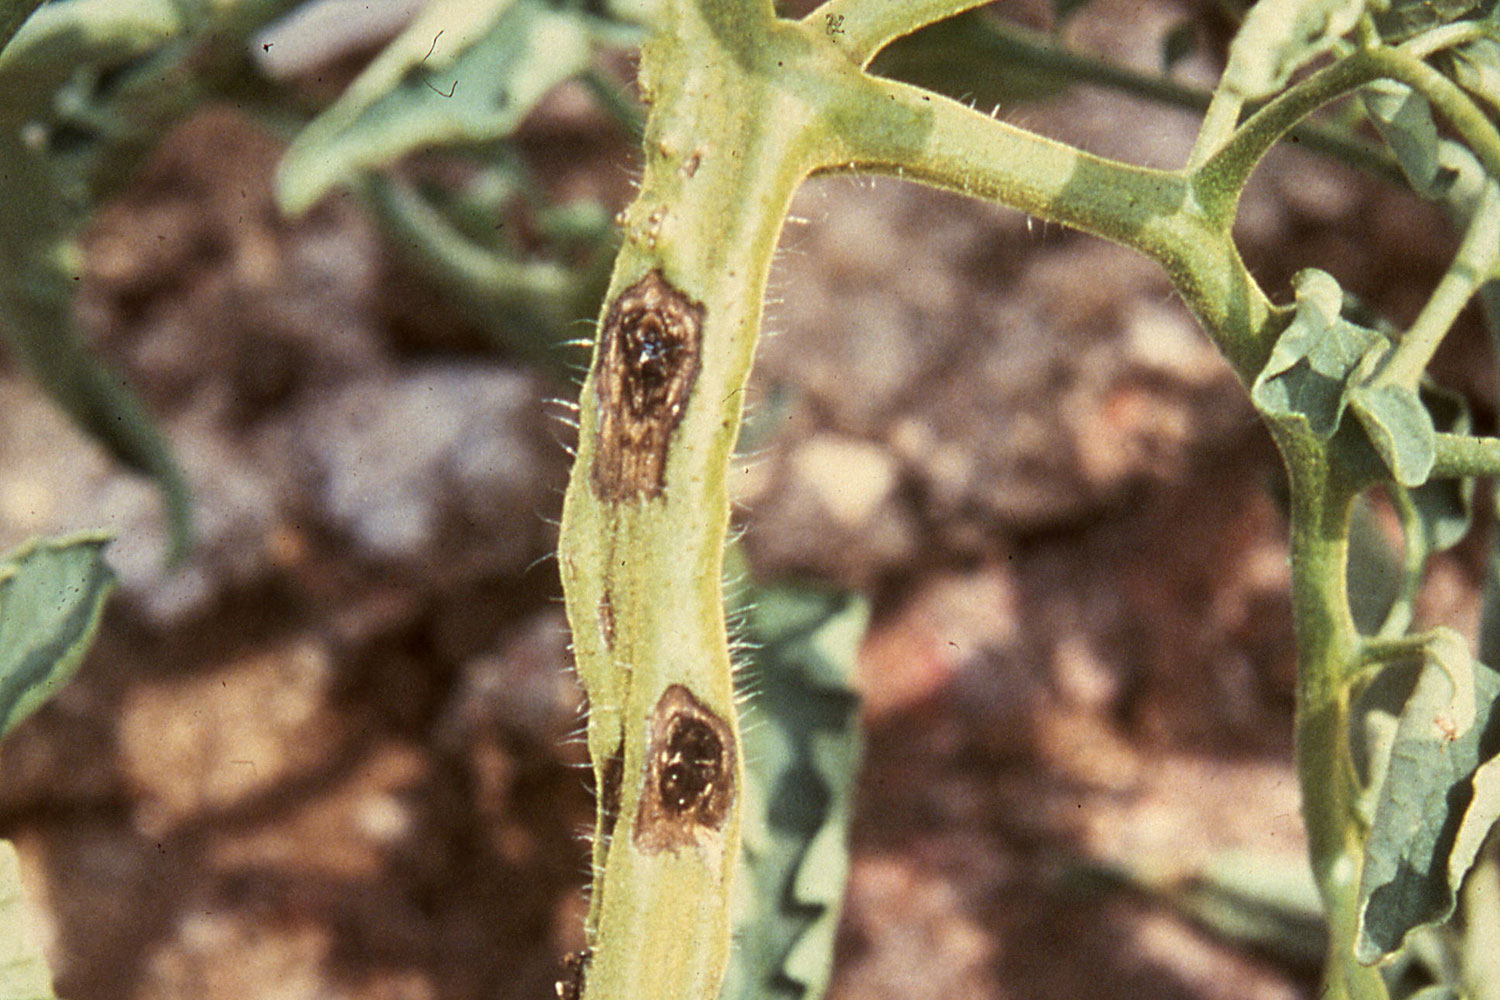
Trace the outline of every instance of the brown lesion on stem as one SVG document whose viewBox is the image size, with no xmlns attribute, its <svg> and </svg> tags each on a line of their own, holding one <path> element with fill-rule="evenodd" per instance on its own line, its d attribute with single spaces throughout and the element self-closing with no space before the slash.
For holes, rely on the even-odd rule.
<svg viewBox="0 0 1500 1000">
<path fill-rule="evenodd" d="M 636 845 L 647 854 L 698 845 L 704 836 L 714 834 L 724 826 L 735 796 L 735 752 L 732 734 L 726 723 L 681 685 L 673 685 L 665 691 L 652 713 L 647 782 L 635 821 L 633 834 Z"/>
<path fill-rule="evenodd" d="M 598 439 L 591 473 L 596 494 L 608 502 L 656 498 L 664 488 L 666 463 L 671 437 L 683 415 L 698 372 L 704 307 L 673 287 L 657 269 L 617 295 L 602 324 L 596 381 L 600 411 Z"/>
<path fill-rule="evenodd" d="M 600 770 L 600 786 L 598 792 L 598 827 L 597 834 L 606 845 L 612 837 L 619 812 L 624 753 L 623 742 L 605 760 Z"/>
<path fill-rule="evenodd" d="M 586 950 L 570 953 L 563 958 L 561 973 L 555 982 L 554 989 L 558 1000 L 581 1000 L 588 964 L 591 958 L 591 951 Z"/>
</svg>

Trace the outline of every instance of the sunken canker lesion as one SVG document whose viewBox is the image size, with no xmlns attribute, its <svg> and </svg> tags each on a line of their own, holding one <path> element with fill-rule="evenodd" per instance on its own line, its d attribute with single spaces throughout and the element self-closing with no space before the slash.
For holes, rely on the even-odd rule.
<svg viewBox="0 0 1500 1000">
<path fill-rule="evenodd" d="M 596 493 L 605 501 L 650 500 L 662 494 L 670 440 L 684 413 L 698 372 L 704 307 L 675 288 L 657 268 L 616 296 L 602 325 L 595 378 L 599 405 L 598 435 L 591 474 Z"/>
<path fill-rule="evenodd" d="M 681 685 L 671 685 L 662 696 L 652 714 L 647 780 L 635 821 L 634 843 L 649 854 L 697 845 L 723 828 L 735 797 L 734 739 L 728 725 Z"/>
</svg>

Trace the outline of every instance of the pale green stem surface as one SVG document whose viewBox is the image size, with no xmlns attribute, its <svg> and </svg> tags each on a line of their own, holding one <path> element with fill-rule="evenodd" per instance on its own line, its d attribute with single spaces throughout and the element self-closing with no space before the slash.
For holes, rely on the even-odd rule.
<svg viewBox="0 0 1500 1000">
<path fill-rule="evenodd" d="M 1238 94 L 1222 87 L 1214 92 L 1187 161 L 1187 165 L 1191 170 L 1200 167 L 1223 148 L 1235 132 L 1244 103 Z"/>
<path fill-rule="evenodd" d="M 612 820 L 601 806 L 587 938 L 593 951 L 583 995 L 595 999 L 710 1000 L 717 995 L 730 957 L 732 878 L 738 859 L 743 773 L 721 583 L 729 515 L 727 471 L 735 443 L 772 255 L 793 192 L 814 164 L 815 80 L 848 61 L 803 27 L 771 20 L 768 6 L 678 3 L 671 29 L 658 32 L 643 48 L 641 84 L 653 108 L 646 132 L 646 163 L 640 195 L 624 215 L 625 237 L 603 316 L 620 293 L 653 272 L 704 310 L 696 376 L 680 422 L 671 435 L 660 496 L 622 499 L 603 496 L 593 477 L 601 418 L 597 366 L 582 390 L 579 449 L 564 507 L 559 554 L 578 670 L 590 702 L 588 740 L 600 788 L 609 782 L 607 761 L 619 761 L 618 807 Z M 655 850 L 638 836 L 652 749 L 652 711 L 669 687 L 682 686 L 731 729 L 735 753 L 732 808 L 722 827 L 689 845 Z"/>
<path fill-rule="evenodd" d="M 1293 553 L 1293 602 L 1298 641 L 1297 758 L 1313 872 L 1329 914 L 1330 944 L 1323 997 L 1341 1000 L 1385 1000 L 1387 993 L 1379 970 L 1357 964 L 1353 956 L 1357 930 L 1357 895 L 1363 863 L 1363 827 L 1357 812 L 1359 786 L 1347 742 L 1349 710 L 1348 678 L 1360 665 L 1361 641 L 1350 612 L 1347 585 L 1350 513 L 1359 488 L 1342 476 L 1336 450 L 1310 433 L 1281 429 L 1275 434 L 1291 478 L 1291 537 Z"/>
<path fill-rule="evenodd" d="M 1480 203 L 1450 266 L 1415 320 L 1392 351 L 1376 380 L 1416 390 L 1424 372 L 1461 311 L 1481 286 L 1495 276 L 1496 263 L 1500 258 L 1500 186 L 1491 180 L 1485 184 Z"/>
<path fill-rule="evenodd" d="M 1436 440 L 1436 459 L 1430 475 L 1431 479 L 1462 478 L 1485 476 L 1491 477 L 1500 476 L 1500 439 L 1493 437 L 1438 433 Z"/>
</svg>

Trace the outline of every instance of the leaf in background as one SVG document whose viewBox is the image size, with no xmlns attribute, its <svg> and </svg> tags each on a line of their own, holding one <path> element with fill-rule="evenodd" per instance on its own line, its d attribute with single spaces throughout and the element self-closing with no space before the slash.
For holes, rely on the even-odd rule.
<svg viewBox="0 0 1500 1000">
<path fill-rule="evenodd" d="M 1251 397 L 1259 409 L 1271 419 L 1304 419 L 1311 431 L 1327 439 L 1337 430 L 1346 402 L 1346 391 L 1351 378 L 1388 344 L 1381 334 L 1341 318 L 1343 294 L 1336 280 L 1324 272 L 1307 268 L 1293 279 L 1296 297 L 1296 316 L 1279 337 L 1268 362 L 1252 386 Z"/>
<path fill-rule="evenodd" d="M 1259 0 L 1249 10 L 1231 46 L 1221 85 L 1246 100 L 1268 97 L 1280 90 L 1300 67 L 1332 49 L 1339 39 L 1353 28 L 1365 9 L 1365 0 Z"/>
<path fill-rule="evenodd" d="M 1500 814 L 1500 805 L 1491 794 L 1476 795 L 1473 781 L 1480 766 L 1492 760 L 1500 748 L 1500 717 L 1493 712 L 1500 689 L 1500 675 L 1472 658 L 1462 637 L 1450 629 L 1434 629 L 1422 646 L 1422 661 L 1415 684 L 1402 707 L 1384 781 L 1379 789 L 1360 888 L 1360 932 L 1356 955 L 1367 965 L 1397 950 L 1411 929 L 1447 920 L 1456 906 L 1456 893 L 1478 850 L 1478 830 L 1488 831 Z"/>
<path fill-rule="evenodd" d="M 439 207 L 428 202 L 411 184 L 394 177 L 370 176 L 360 187 L 365 200 L 392 238 L 396 249 L 457 303 L 497 344 L 533 363 L 566 374 L 578 361 L 563 350 L 562 343 L 576 332 L 578 322 L 596 315 L 605 291 L 612 259 L 603 240 L 588 270 L 575 271 L 551 261 L 523 257 L 475 242 L 453 225 Z"/>
<path fill-rule="evenodd" d="M 13 845 L 8 841 L 0 840 L 0 1000 L 56 1000 L 51 975 L 40 949 L 28 943 L 19 861 Z"/>
<path fill-rule="evenodd" d="M 869 68 L 872 74 L 913 84 L 985 109 L 1055 96 L 1066 90 L 1075 82 L 1065 70 L 1036 65 L 1030 50 L 1015 40 L 1022 30 L 1007 24 L 1002 31 L 991 16 L 978 9 L 940 21 L 896 41 L 879 53 Z"/>
<path fill-rule="evenodd" d="M 1440 984 L 1423 988 L 1407 996 L 1404 1000 L 1464 1000 L 1463 994 L 1455 986 Z"/>
<path fill-rule="evenodd" d="M 801 587 L 781 586 L 755 589 L 748 620 L 748 638 L 754 646 L 751 661 L 743 668 L 742 687 L 751 694 L 743 718 L 748 790 L 735 928 L 736 948 L 720 1000 L 816 1000 L 826 988 L 831 971 L 834 939 L 848 868 L 847 831 L 860 749 L 858 697 L 850 685 L 854 659 L 868 619 L 868 605 L 856 597 Z"/>
<path fill-rule="evenodd" d="M 0 567 L 0 736 L 33 712 L 73 676 L 83 658 L 101 618 L 104 602 L 114 585 L 114 575 L 102 558 L 109 539 L 104 535 L 93 533 L 57 539 L 34 540 L 8 557 Z"/>
<path fill-rule="evenodd" d="M 1441 197 L 1451 179 L 1440 167 L 1438 155 L 1438 132 L 1428 101 L 1403 84 L 1381 80 L 1361 88 L 1360 94 L 1365 107 L 1382 138 L 1395 156 L 1410 184 L 1422 196 L 1430 198 Z"/>
<path fill-rule="evenodd" d="M 1100 875 L 1144 891 L 1187 918 L 1233 944 L 1265 952 L 1282 961 L 1313 970 L 1320 967 L 1326 955 L 1327 929 L 1323 905 L 1305 853 L 1227 850 L 1215 854 L 1193 867 L 1186 867 L 1181 856 L 1137 859 L 1091 871 L 1085 868 L 1085 875 Z"/>
<path fill-rule="evenodd" d="M 1436 458 L 1436 432 L 1430 415 L 1414 390 L 1394 384 L 1356 385 L 1347 394 L 1348 404 L 1362 424 L 1370 441 L 1397 483 L 1406 487 L 1419 487 L 1427 481 Z"/>
<path fill-rule="evenodd" d="M 1393 549 L 1366 496 L 1361 495 L 1352 513 L 1347 568 L 1350 607 L 1360 634 L 1392 637 L 1406 633 L 1414 617 L 1422 580 L 1431 555 L 1456 545 L 1470 530 L 1475 482 L 1472 478 L 1438 477 L 1412 489 L 1393 483 L 1384 484 L 1401 522 L 1404 550 Z M 1469 434 L 1472 426 L 1464 399 L 1431 382 L 1422 386 L 1418 398 L 1435 430 L 1461 435 Z"/>
<path fill-rule="evenodd" d="M 0 241 L 0 334 L 40 385 L 81 428 L 103 444 L 118 461 L 155 479 L 164 494 L 172 532 L 172 556 L 184 554 L 190 533 L 188 490 L 171 451 L 143 405 L 125 383 L 90 353 L 72 322 L 72 296 L 81 263 L 73 235 L 86 219 L 88 187 L 75 159 L 66 167 L 52 149 L 50 136 L 57 128 L 52 105 L 55 90 L 85 70 L 97 73 L 129 63 L 170 39 L 181 26 L 170 19 L 171 5 L 158 2 L 111 3 L 94 0 L 74 0 L 45 8 L 30 20 L 0 59 L 0 92 L 8 96 L 0 108 L 0 226 L 7 239 Z"/>
<path fill-rule="evenodd" d="M 415 150 L 444 144 L 481 142 L 509 136 L 546 93 L 588 67 L 591 53 L 587 26 L 580 15 L 557 11 L 541 0 L 432 0 L 399 37 L 390 43 L 335 103 L 312 121 L 293 141 L 277 175 L 277 197 L 285 212 L 299 215 L 333 187 Z"/>
</svg>

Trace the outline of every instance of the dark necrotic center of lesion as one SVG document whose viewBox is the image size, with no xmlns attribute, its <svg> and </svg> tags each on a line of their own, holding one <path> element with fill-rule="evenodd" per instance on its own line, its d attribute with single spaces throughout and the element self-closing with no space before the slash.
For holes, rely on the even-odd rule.
<svg viewBox="0 0 1500 1000">
<path fill-rule="evenodd" d="M 670 685 L 652 710 L 647 776 L 633 833 L 636 844 L 648 853 L 700 845 L 723 828 L 734 802 L 736 778 L 734 736 L 728 724 L 681 685 Z"/>
<path fill-rule="evenodd" d="M 596 382 L 599 407 L 598 434 L 592 472 L 596 492 L 605 500 L 652 499 L 663 490 L 667 455 L 672 435 L 685 411 L 698 372 L 701 330 L 705 309 L 670 284 L 659 270 L 654 270 L 616 296 L 602 327 Z"/>
<path fill-rule="evenodd" d="M 724 751 L 722 742 L 710 726 L 696 717 L 681 715 L 673 719 L 671 731 L 663 751 L 664 761 L 660 771 L 658 792 L 665 810 L 672 815 L 681 815 L 694 808 L 713 792 L 715 784 L 723 778 Z"/>
</svg>

